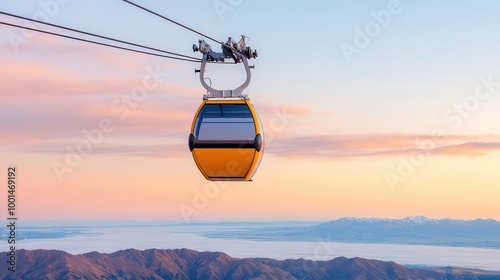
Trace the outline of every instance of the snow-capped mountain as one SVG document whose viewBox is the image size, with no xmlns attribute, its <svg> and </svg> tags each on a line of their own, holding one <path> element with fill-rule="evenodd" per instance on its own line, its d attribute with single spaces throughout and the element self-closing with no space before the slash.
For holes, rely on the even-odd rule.
<svg viewBox="0 0 500 280">
<path fill-rule="evenodd" d="M 249 229 L 245 231 L 240 231 L 231 236 L 232 232 L 222 236 L 227 237 L 253 239 L 307 241 L 327 240 L 331 242 L 409 244 L 491 248 L 500 249 L 500 222 L 490 219 L 461 220 L 449 219 L 430 219 L 423 216 L 415 216 L 402 219 L 370 218 L 355 218 L 349 217 L 305 227 L 282 227 L 274 229 Z"/>
</svg>

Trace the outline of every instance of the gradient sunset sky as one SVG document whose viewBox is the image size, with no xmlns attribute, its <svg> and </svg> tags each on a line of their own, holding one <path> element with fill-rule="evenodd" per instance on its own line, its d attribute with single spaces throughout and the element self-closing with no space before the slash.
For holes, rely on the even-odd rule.
<svg viewBox="0 0 500 280">
<path fill-rule="evenodd" d="M 22 220 L 177 220 L 181 221 L 328 220 L 345 216 L 402 218 L 421 214 L 431 218 L 500 218 L 500 31 L 500 2 L 492 0 L 474 1 L 250 1 L 153 1 L 134 1 L 199 31 L 225 41 L 229 35 L 237 40 L 242 33 L 251 38 L 248 44 L 259 52 L 248 93 L 263 122 L 266 135 L 266 150 L 260 168 L 250 183 L 208 183 L 197 169 L 186 143 L 193 117 L 205 93 L 194 70 L 199 64 L 153 57 L 26 31 L 0 25 L 0 161 L 3 168 L 0 177 L 6 183 L 8 165 L 18 166 L 18 214 Z M 56 0 L 26 1 L 1 1 L 2 11 L 194 56 L 191 47 L 201 37 L 120 1 Z M 232 88 L 244 79 L 242 65 L 209 66 L 207 74 L 218 88 Z M 24 21 L 1 15 L 0 21 L 26 25 Z M 75 160 L 74 152 L 79 148 L 88 150 Z M 96 140 L 89 148 L 86 134 Z M 142 96 L 126 103 L 142 89 Z M 94 132 L 101 129 L 102 138 Z M 144 79 L 150 82 L 145 90 Z"/>
</svg>

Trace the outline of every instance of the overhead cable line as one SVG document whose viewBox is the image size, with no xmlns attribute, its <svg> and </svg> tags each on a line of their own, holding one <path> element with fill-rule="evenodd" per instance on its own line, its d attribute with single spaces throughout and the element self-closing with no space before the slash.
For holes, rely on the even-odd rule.
<svg viewBox="0 0 500 280">
<path fill-rule="evenodd" d="M 155 12 L 144 7 L 127 0 L 122 0 L 125 2 L 138 8 L 148 12 L 159 17 L 184 28 L 197 34 L 204 37 L 209 39 L 219 44 L 223 45 L 223 43 L 222 42 L 204 34 L 186 26 L 180 23 L 162 15 Z"/>
<path fill-rule="evenodd" d="M 61 37 L 75 40 L 109 47 L 134 52 L 155 56 L 171 59 L 192 62 L 199 62 L 202 60 L 196 58 L 190 59 L 181 57 L 177 57 L 165 55 L 134 49 L 118 46 L 100 42 L 85 39 L 66 35 L 47 31 L 39 29 L 13 24 L 0 21 L 0 24 L 8 26 L 15 27 L 28 30 Z"/>
<path fill-rule="evenodd" d="M 93 33 L 83 31 L 72 28 L 61 26 L 62 25 L 53 24 L 37 20 L 28 18 L 21 16 L 8 13 L 0 11 L 0 15 L 1 14 L 17 18 L 34 22 L 54 27 L 70 31 L 87 35 L 116 42 L 130 45 L 159 52 L 177 56 L 189 59 L 185 61 L 195 60 L 193 61 L 199 63 L 200 59 L 195 57 L 189 56 L 167 51 L 143 45 L 134 43 L 105 36 L 100 35 Z M 177 58 L 166 56 L 162 57 L 177 59 Z M 123 49 L 132 50 L 127 48 L 119 48 Z M 73 37 L 71 39 L 77 39 L 79 38 Z M 148 52 L 141 52 L 142 53 L 148 54 Z M 56 35 L 57 33 L 51 34 Z M 38 31 L 44 33 L 46 32 Z M 93 42 L 95 41 L 90 41 Z M 107 45 L 109 44 L 104 44 Z"/>
</svg>

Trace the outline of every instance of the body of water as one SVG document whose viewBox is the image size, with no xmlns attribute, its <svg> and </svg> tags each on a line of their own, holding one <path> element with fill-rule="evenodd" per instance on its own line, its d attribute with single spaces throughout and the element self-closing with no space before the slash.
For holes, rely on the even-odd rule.
<svg viewBox="0 0 500 280">
<path fill-rule="evenodd" d="M 250 257 L 261 257 L 279 259 L 296 259 L 327 260 L 342 256 L 350 258 L 357 257 L 387 261 L 392 261 L 402 264 L 437 266 L 455 266 L 500 271 L 500 250 L 476 248 L 429 246 L 389 244 L 366 244 L 333 242 L 319 239 L 315 242 L 269 241 L 262 241 L 222 238 L 209 238 L 202 235 L 206 233 L 223 232 L 251 227 L 264 228 L 262 224 L 249 225 L 229 224 L 207 224 L 191 225 L 175 224 L 153 225 L 110 225 L 102 224 L 90 226 L 32 226 L 18 229 L 30 237 L 16 242 L 18 249 L 52 249 L 63 250 L 73 254 L 80 254 L 93 251 L 108 253 L 131 248 L 143 250 L 152 248 L 167 249 L 187 248 L 199 251 L 218 251 L 226 253 L 233 257 L 241 258 Z M 37 238 L 38 234 L 44 238 Z M 50 237 L 53 231 L 54 237 Z"/>
</svg>

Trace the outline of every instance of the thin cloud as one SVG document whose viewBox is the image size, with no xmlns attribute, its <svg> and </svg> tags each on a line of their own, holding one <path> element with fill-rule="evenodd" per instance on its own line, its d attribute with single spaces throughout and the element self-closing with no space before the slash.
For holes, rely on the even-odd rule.
<svg viewBox="0 0 500 280">
<path fill-rule="evenodd" d="M 264 103 L 260 103 L 258 104 L 254 104 L 259 114 L 264 118 L 269 116 L 273 116 L 277 114 L 283 114 L 290 115 L 294 117 L 302 117 L 310 115 L 312 111 L 310 107 L 302 105 L 289 104 L 280 106 L 274 106 Z"/>
<path fill-rule="evenodd" d="M 428 154 L 443 156 L 482 156 L 496 151 L 500 151 L 500 136 L 493 135 L 483 136 L 468 136 L 454 135 L 443 137 L 435 141 L 431 135 L 387 134 L 371 134 L 367 135 L 329 135 L 281 138 L 275 139 L 266 148 L 266 152 L 272 154 L 283 157 L 294 158 L 317 158 L 340 159 L 354 159 L 366 157 L 382 157 L 406 155 L 410 155 L 419 152 L 424 152 Z"/>
<path fill-rule="evenodd" d="M 101 143 L 96 144 L 92 146 L 91 151 L 87 154 L 92 155 L 117 156 L 139 156 L 160 158 L 185 157 L 190 155 L 186 138 L 185 143 L 148 144 L 136 145 Z M 27 149 L 23 149 L 23 152 L 40 153 L 44 153 L 60 155 L 64 155 L 68 154 L 67 146 L 73 147 L 75 143 L 71 142 L 66 143 L 33 145 Z"/>
<path fill-rule="evenodd" d="M 80 136 L 83 130 L 91 130 L 99 128 L 100 122 L 105 119 L 111 121 L 114 128 L 113 135 L 120 135 L 125 139 L 139 135 L 144 135 L 152 137 L 169 133 L 183 132 L 188 133 L 196 106 L 179 107 L 174 104 L 148 102 L 140 103 L 137 108 L 122 107 L 128 112 L 126 116 L 120 111 L 115 111 L 110 107 L 111 101 L 95 101 L 91 100 L 72 101 L 64 100 L 41 103 L 36 105 L 30 104 L 4 103 L 0 105 L 0 118 L 10 121 L 0 122 L 0 128 L 4 135 L 0 140 L 1 144 L 27 144 L 35 142 L 52 142 Z"/>
<path fill-rule="evenodd" d="M 477 136 L 453 135 L 441 139 L 434 143 L 428 135 L 389 134 L 385 135 L 374 134 L 372 135 L 329 135 L 288 138 L 284 137 L 276 138 L 266 146 L 266 153 L 281 157 L 301 159 L 306 158 L 315 158 L 347 160 L 356 160 L 362 158 L 379 158 L 410 155 L 423 152 L 428 155 L 445 156 L 482 156 L 493 152 L 500 151 L 500 135 Z M 105 136 L 105 141 L 96 145 L 92 150 L 92 154 L 158 157 L 178 157 L 186 155 L 187 144 L 185 143 L 188 131 L 184 125 L 176 130 L 168 129 L 159 130 L 156 134 L 141 135 L 135 131 L 128 131 L 126 135 L 114 133 Z M 18 148 L 23 151 L 59 154 L 67 153 L 65 147 L 85 138 L 80 134 L 80 138 L 61 140 L 45 141 Z M 135 144 L 130 144 L 130 141 L 122 141 L 127 138 L 128 134 Z M 141 136 L 141 140 L 137 140 L 137 136 Z M 151 126 L 157 128 L 157 123 Z M 164 142 L 158 145 L 158 141 Z"/>
<path fill-rule="evenodd" d="M 462 144 L 440 147 L 434 150 L 434 154 L 435 153 L 442 155 L 449 155 L 451 156 L 456 155 L 479 156 L 483 156 L 493 151 L 500 150 L 500 142 L 467 142 Z"/>
<path fill-rule="evenodd" d="M 77 95 L 100 95 L 98 96 L 131 93 L 134 88 L 143 84 L 143 76 L 147 74 L 146 66 L 142 65 L 141 70 L 142 76 L 137 75 L 133 77 L 116 77 L 106 76 L 98 78 L 87 76 L 61 68 L 41 63 L 17 61 L 13 61 L 0 56 L 0 62 L 3 66 L 0 70 L 0 74 L 3 80 L 0 95 L 3 99 L 17 99 L 25 97 L 36 99 L 46 99 L 60 96 Z M 174 81 L 168 82 L 168 76 L 163 82 L 159 84 L 155 91 L 176 95 L 180 94 L 187 95 L 202 95 L 203 91 L 197 87 L 193 87 L 181 86 L 174 84 Z"/>
</svg>

